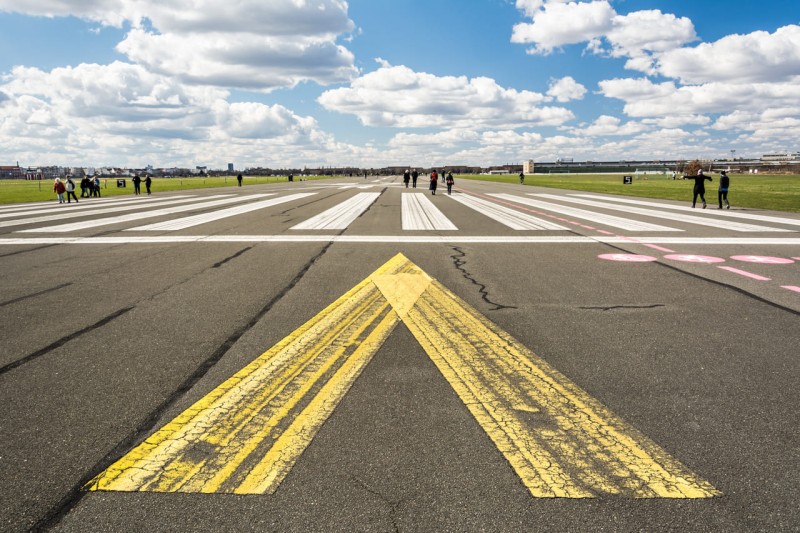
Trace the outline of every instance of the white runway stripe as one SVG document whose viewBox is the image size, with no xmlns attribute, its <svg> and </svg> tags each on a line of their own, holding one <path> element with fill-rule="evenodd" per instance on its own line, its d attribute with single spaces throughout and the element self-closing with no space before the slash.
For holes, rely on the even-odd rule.
<svg viewBox="0 0 800 533">
<path fill-rule="evenodd" d="M 312 196 L 317 193 L 297 193 L 295 194 L 247 204 L 209 213 L 205 213 L 165 222 L 152 224 L 135 228 L 131 228 L 125 231 L 175 231 L 242 214 Z"/>
<path fill-rule="evenodd" d="M 151 204 L 143 205 L 138 203 L 119 206 L 105 207 L 96 209 L 80 210 L 70 210 L 67 212 L 60 212 L 55 215 L 48 215 L 0 222 L 0 228 L 20 225 L 59 221 L 75 218 L 112 213 L 138 210 L 167 205 L 174 205 L 198 201 L 194 198 L 185 198 L 178 200 L 172 200 L 161 202 L 156 206 Z M 231 195 L 216 195 L 205 198 L 218 198 L 227 197 Z"/>
<path fill-rule="evenodd" d="M 463 194 L 448 197 L 514 230 L 567 230 L 563 226 L 529 215 L 487 200 Z"/>
<path fill-rule="evenodd" d="M 401 208 L 402 230 L 457 230 L 458 228 L 422 193 L 405 193 L 401 195 Z"/>
<path fill-rule="evenodd" d="M 376 235 L 372 236 L 358 235 L 182 235 L 178 236 L 137 236 L 121 237 L 117 236 L 83 237 L 64 236 L 60 237 L 0 238 L 0 246 L 26 246 L 50 244 L 86 244 L 91 245 L 199 243 L 301 243 L 318 242 L 363 243 L 455 244 L 459 243 L 506 244 L 595 244 L 599 243 L 632 245 L 651 244 L 669 244 L 760 246 L 800 246 L 800 238 L 743 238 L 671 237 L 639 237 L 634 244 L 628 237 L 542 236 L 519 235 L 515 236 L 459 236 L 455 235 L 443 236 Z"/>
<path fill-rule="evenodd" d="M 658 225 L 650 224 L 593 212 L 541 202 L 524 197 L 505 194 L 493 194 L 491 195 L 505 200 L 563 214 L 609 226 L 632 231 L 680 231 L 673 228 Z"/>
<path fill-rule="evenodd" d="M 45 207 L 39 207 L 34 209 L 21 207 L 3 210 L 0 214 L 0 218 L 10 218 L 24 216 L 43 215 L 49 213 L 61 213 L 65 215 L 69 213 L 84 213 L 89 210 L 97 208 L 103 208 L 110 209 L 123 203 L 123 199 L 98 200 L 89 200 L 83 199 L 77 204 L 71 203 L 66 206 L 64 204 L 52 203 Z M 160 202 L 165 202 L 178 199 L 190 198 L 193 195 L 175 195 L 175 196 L 152 198 L 124 198 L 125 202 L 130 205 L 144 203 L 139 208 L 149 207 L 151 203 Z M 138 207 L 131 207 L 128 209 L 134 209 Z"/>
<path fill-rule="evenodd" d="M 292 227 L 291 230 L 316 230 L 345 229 L 357 218 L 368 209 L 371 204 L 376 201 L 381 193 L 360 193 L 355 196 L 330 209 L 327 210 L 314 217 Z"/>
<path fill-rule="evenodd" d="M 800 226 L 800 219 L 728 211 L 710 207 L 714 202 L 710 202 L 709 207 L 702 213 L 708 215 L 742 219 L 780 224 Z M 697 213 L 697 210 L 685 205 L 678 205 L 616 197 L 612 197 L 590 194 L 576 194 L 571 196 L 616 202 L 620 203 L 652 207 Z"/>
<path fill-rule="evenodd" d="M 788 232 L 793 230 L 777 228 L 712 219 L 699 216 L 685 215 L 649 209 L 639 208 L 628 206 L 623 206 L 616 204 L 582 199 L 571 197 L 547 194 L 530 194 L 534 196 L 601 208 L 656 218 L 663 218 L 671 220 L 684 222 L 696 225 L 710 226 L 719 229 L 723 229 L 740 232 Z"/>
<path fill-rule="evenodd" d="M 193 198 L 194 203 L 190 205 L 186 205 L 133 213 L 114 217 L 100 218 L 81 222 L 24 230 L 19 232 L 67 232 L 108 225 L 140 220 L 144 218 L 149 218 L 168 215 L 213 207 L 251 200 L 274 195 L 272 194 L 255 194 L 257 195 L 239 196 L 218 200 L 203 202 L 197 202 Z"/>
</svg>

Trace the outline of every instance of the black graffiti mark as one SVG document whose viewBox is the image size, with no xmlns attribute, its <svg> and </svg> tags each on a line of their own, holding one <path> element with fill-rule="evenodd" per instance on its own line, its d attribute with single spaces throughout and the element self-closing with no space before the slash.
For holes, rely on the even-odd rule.
<svg viewBox="0 0 800 533">
<path fill-rule="evenodd" d="M 45 294 L 73 285 L 69 282 L 31 294 L 23 296 L 10 300 L 0 303 L 0 307 L 2 307 L 16 303 Z"/>
<path fill-rule="evenodd" d="M 253 246 L 249 246 L 222 260 L 214 264 L 211 268 L 219 268 L 230 261 L 242 255 L 253 248 Z"/>
<path fill-rule="evenodd" d="M 0 375 L 1 375 L 41 357 L 47 354 L 69 342 L 83 335 L 101 327 L 132 310 L 135 307 L 126 307 L 115 312 L 105 317 L 99 321 L 82 329 L 61 338 L 47 346 L 22 358 L 1 367 L 0 368 Z"/>
</svg>

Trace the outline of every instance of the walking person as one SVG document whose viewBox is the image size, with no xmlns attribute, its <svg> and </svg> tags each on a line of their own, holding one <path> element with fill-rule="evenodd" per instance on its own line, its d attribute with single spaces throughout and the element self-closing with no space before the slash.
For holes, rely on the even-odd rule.
<svg viewBox="0 0 800 533">
<path fill-rule="evenodd" d="M 524 172 L 520 172 L 519 176 L 520 182 L 520 184 L 524 184 Z"/>
<path fill-rule="evenodd" d="M 702 169 L 698 171 L 697 176 L 683 176 L 683 180 L 694 180 L 693 197 L 692 208 L 695 208 L 696 202 L 699 195 L 702 202 L 702 208 L 704 209 L 708 206 L 704 197 L 705 189 L 704 180 L 713 181 L 711 177 L 705 176 Z"/>
<path fill-rule="evenodd" d="M 730 209 L 730 204 L 728 200 L 728 192 L 730 180 L 725 170 L 720 172 L 720 181 L 719 185 L 718 194 L 719 209 L 723 209 L 723 199 L 726 205 L 726 209 Z"/>
<path fill-rule="evenodd" d="M 98 175 L 95 175 L 93 182 L 92 195 L 92 196 L 97 197 L 101 197 L 100 188 L 100 180 Z"/>
<path fill-rule="evenodd" d="M 147 194 L 148 195 L 152 194 L 151 193 L 151 189 L 152 179 L 150 175 L 148 174 L 144 180 L 146 188 Z"/>
<path fill-rule="evenodd" d="M 452 188 L 454 183 L 454 179 L 451 172 L 448 172 L 447 176 L 446 177 L 445 182 L 447 186 L 447 191 L 448 195 L 452 195 Z"/>
<path fill-rule="evenodd" d="M 81 198 L 84 198 L 89 196 L 90 186 L 90 179 L 88 176 L 84 176 L 81 180 L 80 184 L 81 192 Z"/>
<path fill-rule="evenodd" d="M 412 182 L 412 188 L 416 188 L 417 186 L 418 175 L 419 175 L 417 170 L 415 169 L 414 169 L 411 174 Z"/>
<path fill-rule="evenodd" d="M 139 195 L 141 193 L 140 188 L 141 183 L 141 179 L 138 174 L 135 174 L 132 180 L 134 187 L 134 193 L 135 195 Z"/>
<path fill-rule="evenodd" d="M 237 176 L 237 178 L 238 186 L 241 187 L 242 185 L 243 177 L 241 173 L 240 172 Z"/>
<path fill-rule="evenodd" d="M 430 184 L 429 188 L 433 194 L 431 195 L 435 195 L 437 187 L 438 177 L 438 175 L 435 169 L 431 171 L 430 178 Z"/>
<path fill-rule="evenodd" d="M 71 198 L 75 199 L 76 203 L 78 203 L 78 199 L 75 194 L 75 190 L 76 186 L 71 176 L 68 175 L 66 178 L 65 189 L 66 191 L 67 203 L 71 203 Z"/>
<path fill-rule="evenodd" d="M 57 176 L 54 183 L 54 191 L 57 195 L 60 204 L 64 203 L 64 194 L 66 190 L 64 183 Z"/>
<path fill-rule="evenodd" d="M 409 170 L 405 170 L 403 176 L 403 182 L 405 186 L 405 188 L 408 188 L 411 177 L 410 171 Z"/>
</svg>

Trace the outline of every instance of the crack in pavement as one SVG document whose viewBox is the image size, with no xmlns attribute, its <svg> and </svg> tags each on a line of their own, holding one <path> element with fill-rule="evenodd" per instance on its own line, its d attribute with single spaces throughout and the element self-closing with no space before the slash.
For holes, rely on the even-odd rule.
<svg viewBox="0 0 800 533">
<path fill-rule="evenodd" d="M 372 488 L 359 478 L 355 476 L 350 476 L 350 480 L 370 494 L 374 495 L 385 504 L 389 507 L 389 516 L 393 531 L 399 533 L 400 529 L 399 525 L 397 522 L 397 512 L 399 508 L 406 500 L 405 498 L 396 500 L 391 500 L 378 491 Z"/>
<path fill-rule="evenodd" d="M 72 509 L 76 507 L 87 493 L 81 489 L 94 478 L 116 462 L 145 436 L 150 434 L 164 413 L 175 405 L 181 397 L 206 375 L 209 370 L 222 358 L 243 335 L 253 327 L 300 282 L 313 265 L 326 253 L 333 243 L 328 243 L 305 264 L 288 284 L 248 321 L 240 326 L 208 357 L 178 387 L 141 421 L 139 425 L 135 428 L 99 461 L 89 468 L 87 473 L 32 527 L 31 531 L 47 531 L 57 525 Z"/>
<path fill-rule="evenodd" d="M 652 309 L 662 307 L 666 307 L 665 304 L 636 305 L 630 305 L 620 304 L 622 305 L 602 306 L 581 306 L 577 308 L 587 310 L 597 310 L 608 311 L 620 309 Z"/>
<path fill-rule="evenodd" d="M 479 282 L 464 268 L 466 253 L 459 247 L 453 247 L 452 249 L 458 253 L 450 256 L 452 257 L 454 266 L 462 273 L 463 277 L 479 288 L 479 293 L 484 301 L 488 304 L 494 306 L 496 306 L 489 311 L 494 311 L 506 309 L 517 309 L 517 307 L 497 303 L 489 299 L 489 295 L 487 286 Z"/>
</svg>

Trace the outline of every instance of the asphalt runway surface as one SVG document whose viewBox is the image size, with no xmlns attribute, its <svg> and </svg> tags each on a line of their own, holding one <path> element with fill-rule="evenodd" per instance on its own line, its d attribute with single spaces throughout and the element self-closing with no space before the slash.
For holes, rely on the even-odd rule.
<svg viewBox="0 0 800 533">
<path fill-rule="evenodd" d="M 524 186 L 458 180 L 453 195 L 404 188 L 399 177 L 289 183 L 174 193 L 137 198 L 87 199 L 79 204 L 0 208 L 0 317 L 4 323 L 0 356 L 0 531 L 800 531 L 798 417 L 800 368 L 800 215 L 745 209 L 720 210 L 686 210 L 688 202 L 653 201 L 661 206 L 626 203 L 610 197 Z M 467 309 L 515 342 L 524 357 L 539 361 L 632 429 L 623 438 L 653 444 L 712 489 L 703 497 L 658 497 L 643 489 L 591 489 L 581 497 L 564 496 L 555 482 L 539 495 L 446 370 L 432 352 L 410 321 L 394 325 L 323 417 L 271 493 L 223 493 L 217 490 L 88 490 L 89 483 L 266 352 L 322 317 L 330 306 L 400 253 L 417 269 L 409 284 L 425 277 L 456 296 L 452 306 Z M 537 419 L 534 407 L 518 408 L 524 429 L 547 437 L 559 423 Z M 454 319 L 443 311 L 429 319 L 433 330 L 444 330 Z M 593 478 L 592 464 L 566 472 L 582 479 Z M 648 223 L 647 229 L 624 229 L 620 220 Z M 594 445 L 597 456 L 615 456 L 615 450 Z M 628 473 L 611 473 L 628 486 Z M 309 402 L 327 390 L 311 389 Z M 269 437 L 280 441 L 281 425 Z"/>
</svg>

